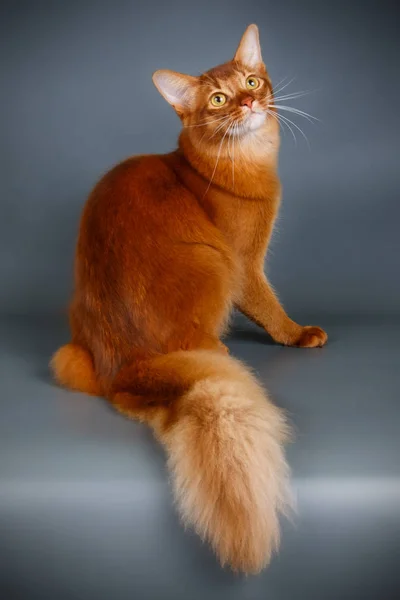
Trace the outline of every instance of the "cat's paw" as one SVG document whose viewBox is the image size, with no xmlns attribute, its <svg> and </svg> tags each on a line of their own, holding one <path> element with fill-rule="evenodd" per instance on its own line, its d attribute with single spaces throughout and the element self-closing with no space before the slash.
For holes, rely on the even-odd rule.
<svg viewBox="0 0 400 600">
<path fill-rule="evenodd" d="M 327 342 L 328 338 L 327 334 L 322 328 L 315 326 L 305 326 L 302 330 L 300 335 L 296 341 L 293 345 L 299 347 L 308 348 L 321 347 Z"/>
</svg>

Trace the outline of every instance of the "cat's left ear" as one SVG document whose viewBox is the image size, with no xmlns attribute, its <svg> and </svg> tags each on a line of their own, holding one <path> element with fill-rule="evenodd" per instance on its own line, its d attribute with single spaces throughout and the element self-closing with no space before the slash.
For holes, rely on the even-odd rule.
<svg viewBox="0 0 400 600">
<path fill-rule="evenodd" d="M 168 70 L 158 70 L 153 75 L 153 81 L 158 90 L 165 99 L 173 106 L 177 113 L 181 115 L 185 112 L 194 108 L 195 100 L 195 93 L 197 85 L 197 78 Z"/>
<path fill-rule="evenodd" d="M 258 27 L 254 24 L 248 26 L 241 40 L 233 60 L 240 62 L 249 67 L 255 67 L 263 63 L 259 38 Z"/>
</svg>

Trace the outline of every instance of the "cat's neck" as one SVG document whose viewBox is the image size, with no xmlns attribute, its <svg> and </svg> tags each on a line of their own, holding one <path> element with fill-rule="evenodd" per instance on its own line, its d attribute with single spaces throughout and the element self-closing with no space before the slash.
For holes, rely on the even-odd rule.
<svg viewBox="0 0 400 600">
<path fill-rule="evenodd" d="M 277 180 L 277 165 L 279 146 L 279 131 L 274 127 L 264 127 L 241 138 L 224 139 L 221 143 L 212 145 L 201 139 L 190 134 L 187 130 L 183 129 L 179 138 L 179 152 L 190 165 L 203 179 L 207 194 L 212 194 L 214 188 L 219 188 L 235 196 L 261 200 L 270 194 L 271 182 Z"/>
</svg>

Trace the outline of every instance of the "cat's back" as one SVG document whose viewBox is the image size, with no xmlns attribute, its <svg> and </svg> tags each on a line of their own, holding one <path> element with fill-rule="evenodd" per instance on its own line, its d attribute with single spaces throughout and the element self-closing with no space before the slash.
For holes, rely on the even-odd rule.
<svg viewBox="0 0 400 600">
<path fill-rule="evenodd" d="M 141 204 L 148 206 L 154 201 L 159 203 L 165 196 L 165 191 L 173 186 L 178 187 L 176 176 L 166 163 L 162 155 L 141 155 L 128 158 L 116 165 L 103 175 L 94 187 L 90 194 L 85 209 L 97 209 L 114 211 L 118 208 L 132 209 L 133 207 L 140 208 Z"/>
<path fill-rule="evenodd" d="M 100 179 L 91 192 L 84 207 L 81 219 L 80 238 L 100 240 L 112 235 L 141 237 L 144 233 L 143 228 L 147 229 L 151 227 L 153 234 L 162 226 L 173 225 L 172 221 L 179 215 L 179 219 L 191 218 L 198 209 L 189 192 L 180 181 L 166 159 L 166 155 L 141 155 L 129 158 L 116 165 L 104 175 Z"/>
<path fill-rule="evenodd" d="M 176 167 L 175 152 L 163 155 L 143 155 L 131 157 L 116 165 L 101 178 L 90 193 L 81 217 L 77 249 L 79 258 L 83 257 L 87 260 L 98 259 L 99 256 L 124 260 L 127 255 L 134 253 L 138 256 L 154 250 L 154 246 L 163 247 L 163 252 L 168 253 L 166 248 L 179 242 L 199 243 L 203 242 L 214 245 L 225 245 L 220 234 L 212 224 L 192 191 L 185 186 Z"/>
</svg>

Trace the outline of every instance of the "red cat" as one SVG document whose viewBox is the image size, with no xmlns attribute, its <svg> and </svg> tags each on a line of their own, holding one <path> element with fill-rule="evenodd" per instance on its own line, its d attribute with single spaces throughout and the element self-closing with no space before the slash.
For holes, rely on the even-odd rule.
<svg viewBox="0 0 400 600">
<path fill-rule="evenodd" d="M 229 355 L 221 339 L 234 306 L 260 325 L 280 344 L 305 347 L 323 346 L 328 337 L 320 327 L 302 326 L 289 319 L 263 273 L 264 258 L 280 201 L 280 185 L 277 173 L 279 130 L 272 85 L 261 56 L 257 27 L 251 24 L 245 32 L 233 60 L 195 77 L 161 69 L 152 76 L 156 87 L 177 112 L 183 124 L 178 149 L 170 154 L 132 157 L 109 171 L 93 189 L 82 215 L 76 257 L 75 288 L 70 310 L 71 342 L 58 350 L 51 362 L 57 381 L 68 388 L 106 397 L 121 413 L 148 423 L 167 450 L 176 498 L 184 521 L 211 543 L 221 563 L 245 572 L 257 572 L 267 564 L 279 541 L 279 513 L 289 506 L 288 469 L 282 448 L 289 432 L 282 412 L 274 406 L 248 369 Z"/>
</svg>

